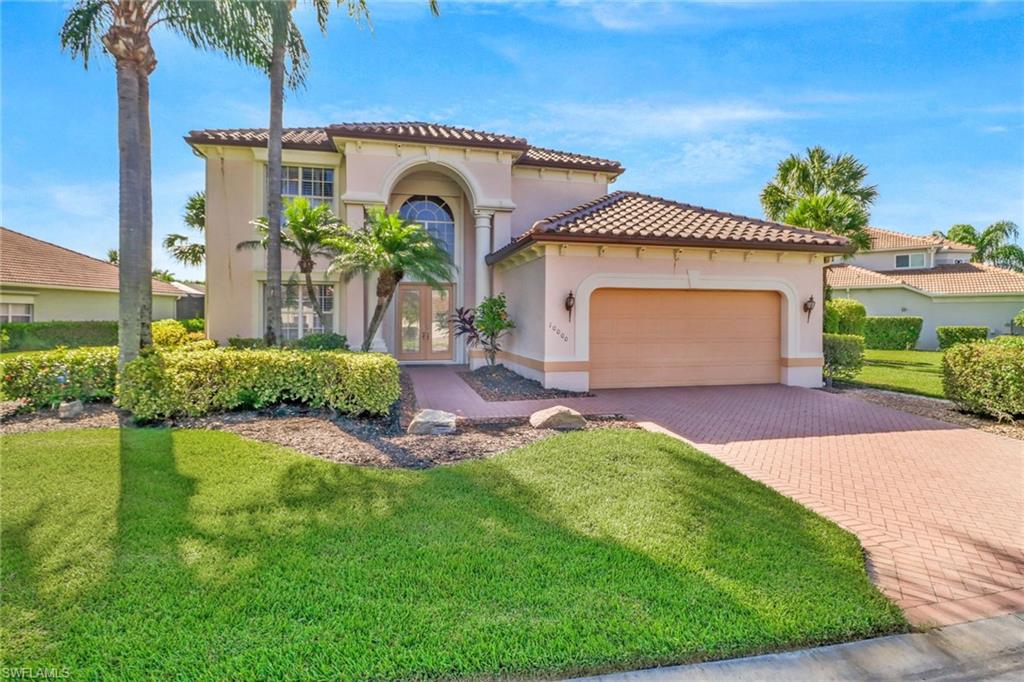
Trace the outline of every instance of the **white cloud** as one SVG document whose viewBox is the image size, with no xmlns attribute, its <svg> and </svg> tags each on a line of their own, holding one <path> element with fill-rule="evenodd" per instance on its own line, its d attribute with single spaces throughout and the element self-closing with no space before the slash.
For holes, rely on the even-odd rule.
<svg viewBox="0 0 1024 682">
<path fill-rule="evenodd" d="M 995 134 L 1004 133 L 1009 131 L 1009 127 L 1002 125 L 990 125 L 982 128 L 982 132 L 989 134 Z"/>
<path fill-rule="evenodd" d="M 546 105 L 545 116 L 532 122 L 532 128 L 553 132 L 566 132 L 578 135 L 596 135 L 623 140 L 669 138 L 717 130 L 732 129 L 749 124 L 802 117 L 806 114 L 740 100 L 709 103 L 659 103 L 639 101 L 625 101 L 595 104 L 563 103 Z"/>
</svg>

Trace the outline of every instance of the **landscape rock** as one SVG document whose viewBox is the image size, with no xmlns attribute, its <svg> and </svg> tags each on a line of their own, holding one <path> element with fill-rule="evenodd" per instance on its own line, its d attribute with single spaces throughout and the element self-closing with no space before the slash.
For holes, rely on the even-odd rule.
<svg viewBox="0 0 1024 682">
<path fill-rule="evenodd" d="M 585 428 L 587 423 L 585 419 L 579 412 L 565 406 L 555 406 L 532 413 L 530 417 L 530 425 L 537 429 L 577 430 Z"/>
<path fill-rule="evenodd" d="M 58 415 L 59 419 L 72 419 L 80 416 L 83 412 L 83 403 L 79 400 L 75 400 L 73 401 L 61 403 L 58 409 Z"/>
<path fill-rule="evenodd" d="M 407 433 L 417 435 L 438 435 L 455 433 L 456 427 L 456 415 L 445 411 L 429 409 L 425 409 L 418 412 L 409 424 Z"/>
</svg>

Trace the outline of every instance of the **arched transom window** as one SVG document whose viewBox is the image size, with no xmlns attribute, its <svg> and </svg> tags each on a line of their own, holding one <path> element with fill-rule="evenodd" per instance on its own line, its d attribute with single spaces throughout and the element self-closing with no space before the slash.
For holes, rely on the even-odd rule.
<svg viewBox="0 0 1024 682">
<path fill-rule="evenodd" d="M 453 213 L 445 202 L 437 196 L 411 196 L 401 207 L 399 211 L 401 217 L 408 221 L 422 225 L 446 251 L 454 261 L 455 255 L 455 225 Z"/>
</svg>

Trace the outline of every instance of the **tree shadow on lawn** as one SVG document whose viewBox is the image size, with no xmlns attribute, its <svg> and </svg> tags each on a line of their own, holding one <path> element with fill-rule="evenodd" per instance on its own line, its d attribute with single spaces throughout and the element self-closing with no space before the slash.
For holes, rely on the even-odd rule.
<svg viewBox="0 0 1024 682">
<path fill-rule="evenodd" d="M 345 679 L 564 674 L 722 657 L 900 629 L 903 618 L 867 582 L 855 540 L 787 499 L 674 441 L 644 433 L 641 449 L 618 436 L 597 450 L 578 434 L 559 437 L 564 447 L 579 448 L 578 458 L 552 457 L 552 440 L 498 458 L 420 472 L 374 470 L 320 462 L 230 436 L 159 430 L 122 430 L 120 440 L 121 488 L 110 578 L 82 594 L 82 608 L 48 642 L 54 659 L 96 675 L 213 677 L 286 676 Z"/>
</svg>

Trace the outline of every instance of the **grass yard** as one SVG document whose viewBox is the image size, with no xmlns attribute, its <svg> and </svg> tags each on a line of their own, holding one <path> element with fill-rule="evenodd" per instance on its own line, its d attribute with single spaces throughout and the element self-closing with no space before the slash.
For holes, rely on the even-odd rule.
<svg viewBox="0 0 1024 682">
<path fill-rule="evenodd" d="M 854 382 L 866 386 L 939 398 L 945 398 L 942 383 L 942 353 L 938 351 L 892 350 L 877 350 L 867 349 L 865 353 L 865 366 Z"/>
<path fill-rule="evenodd" d="M 857 539 L 815 514 L 671 438 L 640 431 L 591 431 L 561 435 L 494 458 L 423 471 L 369 469 L 331 463 L 222 432 L 131 428 L 8 435 L 2 441 L 2 666 L 69 667 L 72 677 L 255 679 L 285 677 L 347 680 L 557 675 L 731 656 L 903 630 L 902 613 L 870 585 Z"/>
</svg>

